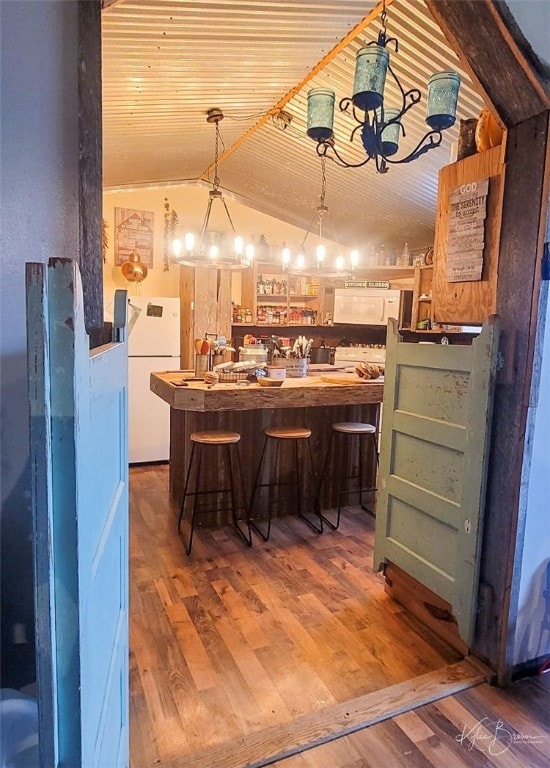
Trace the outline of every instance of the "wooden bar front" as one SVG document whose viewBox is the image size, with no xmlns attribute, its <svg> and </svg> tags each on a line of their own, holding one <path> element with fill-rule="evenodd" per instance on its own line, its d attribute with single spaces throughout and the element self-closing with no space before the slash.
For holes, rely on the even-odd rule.
<svg viewBox="0 0 550 768">
<path fill-rule="evenodd" d="M 261 388 L 258 384 L 245 387 L 229 384 L 219 384 L 210 389 L 203 382 L 189 382 L 187 387 L 176 387 L 173 382 L 182 380 L 182 372 L 151 374 L 151 390 L 170 405 L 170 492 L 175 504 L 180 504 L 190 453 L 190 436 L 192 432 L 202 430 L 227 430 L 239 432 L 241 436 L 240 447 L 246 494 L 249 498 L 264 439 L 263 430 L 269 426 L 304 426 L 312 430 L 310 441 L 316 475 L 320 476 L 330 437 L 332 423 L 339 421 L 363 421 L 378 426 L 380 406 L 383 395 L 383 384 L 377 382 L 346 384 L 327 383 L 316 377 L 286 380 L 281 388 Z M 200 486 L 215 489 L 230 485 L 221 450 L 206 448 L 211 454 L 204 457 Z M 358 470 L 357 439 L 353 439 L 352 451 L 342 450 L 349 441 L 334 444 L 327 475 L 356 475 Z M 274 496 L 270 499 L 266 488 L 257 499 L 257 509 L 265 511 L 270 504 L 273 516 L 295 513 L 294 489 L 290 485 L 279 488 L 277 505 Z M 274 452 L 268 456 L 269 473 L 285 482 L 294 466 L 294 459 L 289 445 L 282 446 L 275 464 Z M 229 494 L 213 494 L 208 503 L 211 512 L 200 517 L 203 524 L 220 524 L 228 521 Z M 372 440 L 363 438 L 365 447 L 362 486 L 374 487 L 376 476 L 376 458 Z M 337 505 L 336 483 L 329 480 L 323 484 L 322 507 L 328 509 Z M 312 500 L 315 490 L 308 471 L 302 479 L 302 494 Z M 357 503 L 357 481 L 352 481 L 349 503 Z"/>
</svg>

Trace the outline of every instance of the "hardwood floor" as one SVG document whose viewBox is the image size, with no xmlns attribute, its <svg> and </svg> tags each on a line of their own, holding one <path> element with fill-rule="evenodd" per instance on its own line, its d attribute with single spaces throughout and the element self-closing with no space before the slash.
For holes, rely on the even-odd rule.
<svg viewBox="0 0 550 768">
<path fill-rule="evenodd" d="M 361 510 L 346 510 L 340 530 L 319 536 L 292 516 L 274 521 L 271 540 L 267 545 L 255 537 L 253 549 L 246 548 L 230 528 L 198 529 L 189 559 L 176 532 L 175 515 L 169 507 L 168 472 L 164 466 L 131 470 L 130 583 L 131 768 L 168 764 L 177 758 L 256 734 L 430 672 L 458 661 L 458 654 L 424 628 L 384 593 L 382 577 L 372 573 L 373 520 Z"/>
<path fill-rule="evenodd" d="M 545 677 L 527 679 L 517 682 L 509 690 L 500 690 L 484 684 L 398 716 L 330 743 L 276 763 L 277 768 L 377 768 L 384 766 L 394 768 L 507 768 L 547 768 L 550 764 L 550 674 Z"/>
</svg>

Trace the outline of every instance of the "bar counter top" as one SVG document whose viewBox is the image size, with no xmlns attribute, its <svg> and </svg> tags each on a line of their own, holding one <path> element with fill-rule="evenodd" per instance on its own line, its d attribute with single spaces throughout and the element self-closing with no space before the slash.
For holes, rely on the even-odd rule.
<svg viewBox="0 0 550 768">
<path fill-rule="evenodd" d="M 243 411 L 262 409 L 280 409 L 319 406 L 359 405 L 381 403 L 383 399 L 383 378 L 362 382 L 353 374 L 333 374 L 333 377 L 347 383 L 330 383 L 322 380 L 320 376 L 309 376 L 302 378 L 286 378 L 281 387 L 262 387 L 258 384 L 242 386 L 232 383 L 221 383 L 211 386 L 199 381 L 188 381 L 186 386 L 177 386 L 177 383 L 192 376 L 192 372 L 187 371 L 153 372 L 150 379 L 150 389 L 174 409 L 195 412 Z"/>
</svg>

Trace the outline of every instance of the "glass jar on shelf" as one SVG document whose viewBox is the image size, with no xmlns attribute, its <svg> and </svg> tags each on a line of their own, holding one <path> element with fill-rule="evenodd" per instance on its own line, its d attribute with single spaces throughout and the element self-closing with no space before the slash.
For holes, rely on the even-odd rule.
<svg viewBox="0 0 550 768">
<path fill-rule="evenodd" d="M 263 295 L 265 292 L 265 286 L 262 275 L 259 275 L 256 288 L 258 296 L 259 295 Z"/>
</svg>

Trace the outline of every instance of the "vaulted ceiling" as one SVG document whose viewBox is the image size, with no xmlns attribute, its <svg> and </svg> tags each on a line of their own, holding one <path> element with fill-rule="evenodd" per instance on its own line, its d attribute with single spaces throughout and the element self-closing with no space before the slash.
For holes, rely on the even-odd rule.
<svg viewBox="0 0 550 768">
<path fill-rule="evenodd" d="M 337 99 L 351 94 L 356 53 L 364 41 L 377 38 L 380 7 L 372 0 L 210 0 L 121 0 L 103 12 L 104 181 L 107 189 L 211 179 L 215 129 L 206 122 L 206 111 L 219 106 L 226 116 L 220 125 L 225 151 L 219 171 L 222 189 L 247 205 L 305 229 L 310 223 L 320 192 L 320 162 L 313 143 L 305 134 L 307 90 L 324 85 L 336 91 Z M 397 247 L 407 240 L 414 248 L 432 243 L 438 169 L 449 162 L 451 143 L 458 139 L 458 118 L 455 127 L 445 133 L 442 146 L 410 164 L 391 167 L 386 176 L 377 174 L 371 162 L 359 169 L 344 169 L 327 162 L 327 203 L 333 225 L 343 244 L 378 242 Z M 424 100 L 406 116 L 407 136 L 402 140 L 403 150 L 412 149 L 424 134 L 426 84 L 431 72 L 454 69 L 463 76 L 457 118 L 477 117 L 483 104 L 422 0 L 387 0 L 388 32 L 399 39 L 399 52 L 392 55 L 392 65 L 405 88 L 419 87 Z M 335 132 L 340 150 L 355 163 L 362 157 L 360 146 L 346 141 L 355 124 L 346 114 L 335 114 Z M 386 99 L 397 103 L 398 89 L 387 80 Z M 290 124 L 278 118 L 281 108 L 292 117 Z"/>
</svg>

